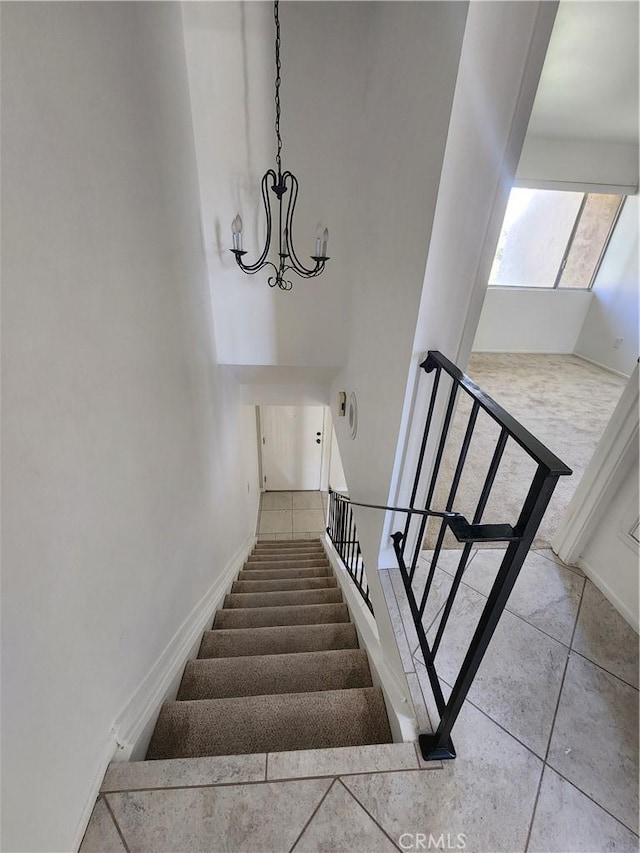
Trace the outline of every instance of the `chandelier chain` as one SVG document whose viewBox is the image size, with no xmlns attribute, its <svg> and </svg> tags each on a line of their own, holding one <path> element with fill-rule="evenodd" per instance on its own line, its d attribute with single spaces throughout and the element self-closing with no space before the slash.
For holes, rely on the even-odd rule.
<svg viewBox="0 0 640 853">
<path fill-rule="evenodd" d="M 276 161 L 279 179 L 281 175 L 281 162 L 282 140 L 280 130 L 280 118 L 281 114 L 280 95 L 281 71 L 280 48 L 281 41 L 280 36 L 279 5 L 279 0 L 275 0 L 274 5 L 274 14 L 276 34 L 275 43 L 276 74 L 275 81 L 275 126 L 277 141 L 277 148 Z"/>
</svg>

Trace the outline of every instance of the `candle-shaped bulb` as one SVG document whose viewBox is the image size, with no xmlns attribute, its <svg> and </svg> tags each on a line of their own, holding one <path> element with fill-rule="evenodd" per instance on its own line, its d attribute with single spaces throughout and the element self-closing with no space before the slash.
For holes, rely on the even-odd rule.
<svg viewBox="0 0 640 853">
<path fill-rule="evenodd" d="M 323 258 L 327 256 L 327 251 L 328 241 L 329 235 L 328 228 L 325 227 L 322 236 L 322 250 L 321 254 Z"/>
<path fill-rule="evenodd" d="M 322 236 L 323 228 L 322 224 L 318 221 L 316 229 L 316 243 L 315 254 L 317 257 L 321 256 L 322 250 Z"/>
<path fill-rule="evenodd" d="M 241 218 L 238 213 L 232 221 L 232 226 L 233 246 L 234 250 L 242 250 L 242 222 Z"/>
</svg>

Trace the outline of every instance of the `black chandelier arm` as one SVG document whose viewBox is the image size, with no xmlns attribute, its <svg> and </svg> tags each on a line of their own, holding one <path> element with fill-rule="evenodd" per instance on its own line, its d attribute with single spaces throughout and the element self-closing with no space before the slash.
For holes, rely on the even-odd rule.
<svg viewBox="0 0 640 853">
<path fill-rule="evenodd" d="M 274 185 L 277 181 L 277 177 L 274 169 L 269 169 L 262 178 L 261 187 L 262 198 L 266 217 L 266 226 L 267 230 L 265 244 L 263 251 L 257 261 L 252 264 L 243 263 L 242 255 L 246 253 L 233 250 L 239 267 L 248 274 L 253 274 L 264 268 L 267 264 L 266 259 L 270 249 L 272 230 L 272 218 L 270 198 L 269 196 L 270 180 Z"/>
<path fill-rule="evenodd" d="M 272 288 L 277 287 L 284 291 L 290 291 L 293 286 L 293 282 L 283 277 L 282 273 L 278 272 L 275 276 L 268 277 L 267 281 L 268 285 Z"/>
<path fill-rule="evenodd" d="M 300 277 L 307 279 L 319 276 L 324 271 L 325 265 L 325 259 L 323 258 L 317 261 L 315 268 L 308 272 L 302 271 L 291 265 L 287 265 L 283 267 L 282 273 L 289 271 L 293 272 Z"/>
<path fill-rule="evenodd" d="M 283 183 L 289 183 L 290 189 L 290 196 L 287 208 L 285 222 L 285 230 L 286 250 L 290 258 L 290 267 L 299 277 L 310 278 L 320 274 L 324 268 L 325 259 L 317 259 L 314 268 L 307 268 L 299 259 L 295 251 L 293 236 L 293 220 L 298 192 L 298 183 L 297 179 L 293 173 L 287 170 L 283 173 L 282 178 Z"/>
</svg>

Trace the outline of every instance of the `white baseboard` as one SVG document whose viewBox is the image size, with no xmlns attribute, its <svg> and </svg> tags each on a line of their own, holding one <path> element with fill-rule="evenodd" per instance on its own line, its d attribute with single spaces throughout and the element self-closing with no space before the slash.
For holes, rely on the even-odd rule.
<svg viewBox="0 0 640 853">
<path fill-rule="evenodd" d="M 560 351 L 551 351 L 547 349 L 533 350 L 529 348 L 520 350 L 512 348 L 504 349 L 498 349 L 494 348 L 488 349 L 479 349 L 473 348 L 471 355 L 478 354 L 485 354 L 489 355 L 494 354 L 498 355 L 507 354 L 530 355 L 574 355 L 573 351 L 568 349 Z"/>
<path fill-rule="evenodd" d="M 188 660 L 198 648 L 201 637 L 255 544 L 256 537 L 252 534 L 245 541 L 182 623 L 169 642 L 148 674 L 118 716 L 111 730 L 108 743 L 101 756 L 94 780 L 83 810 L 76 835 L 76 850 L 80 844 L 97 798 L 106 769 L 111 761 L 129 761 L 146 732 L 150 733 L 164 701 L 171 699 L 171 693 L 177 690 L 182 671 Z"/>
<path fill-rule="evenodd" d="M 102 753 L 98 763 L 97 769 L 89 789 L 89 794 L 85 801 L 76 830 L 72 850 L 78 850 L 81 844 L 95 805 L 105 773 L 110 762 L 112 761 L 116 745 L 112 737 L 109 737 L 109 740 Z"/>
<path fill-rule="evenodd" d="M 583 557 L 577 559 L 576 564 L 602 593 L 635 631 L 640 634 L 640 625 L 637 614 L 627 606 L 611 588 L 601 577 L 598 573 Z"/>
<path fill-rule="evenodd" d="M 620 371 L 618 371 L 604 364 L 589 358 L 577 352 L 573 352 L 572 355 L 588 363 L 598 367 L 620 377 L 628 380 L 630 378 L 630 374 L 626 374 Z"/>
</svg>

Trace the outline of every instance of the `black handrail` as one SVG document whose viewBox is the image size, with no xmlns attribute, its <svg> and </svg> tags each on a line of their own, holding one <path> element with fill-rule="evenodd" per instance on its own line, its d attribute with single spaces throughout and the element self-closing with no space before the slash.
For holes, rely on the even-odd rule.
<svg viewBox="0 0 640 853">
<path fill-rule="evenodd" d="M 428 375 L 435 371 L 409 507 L 395 507 L 351 501 L 343 495 L 331 494 L 333 513 L 341 518 L 348 510 L 350 530 L 356 531 L 351 518 L 351 505 L 404 513 L 408 516 L 403 530 L 392 534 L 393 545 L 423 657 L 440 717 L 436 732 L 419 735 L 422 756 L 427 760 L 450 759 L 456 755 L 451 736 L 451 731 L 489 644 L 559 478 L 573 473 L 564 463 L 440 352 L 430 351 L 421 366 Z M 436 658 L 474 543 L 507 543 L 503 559 L 448 699 L 444 697 L 436 666 Z M 483 524 L 482 520 L 507 444 L 511 440 L 537 465 L 516 524 Z M 501 428 L 471 522 L 453 508 L 479 413 L 481 409 Z M 440 613 L 434 639 L 428 642 L 423 619 L 447 529 L 464 545 L 447 599 Z M 431 509 L 460 390 L 473 400 L 444 510 Z M 428 518 L 440 518 L 440 527 L 426 580 L 419 585 L 416 571 Z M 434 455 L 424 482 L 426 449 L 441 410 L 440 389 L 446 394 L 441 424 L 435 437 Z M 409 561 L 406 554 L 411 532 L 415 542 Z M 416 506 L 419 492 L 425 495 L 424 508 Z M 330 523 L 329 535 L 339 533 Z M 417 531 L 411 527 L 415 518 L 418 524 Z"/>
</svg>

